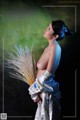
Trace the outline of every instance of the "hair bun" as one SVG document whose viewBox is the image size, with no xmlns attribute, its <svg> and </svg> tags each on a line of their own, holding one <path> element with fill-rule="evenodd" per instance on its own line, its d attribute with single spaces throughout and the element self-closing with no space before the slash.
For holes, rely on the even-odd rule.
<svg viewBox="0 0 80 120">
<path fill-rule="evenodd" d="M 60 32 L 60 39 L 62 39 L 66 36 L 72 35 L 74 33 L 65 25 L 64 24 Z"/>
<path fill-rule="evenodd" d="M 65 36 L 66 35 L 73 35 L 73 33 L 65 24 L 64 29 Z"/>
<path fill-rule="evenodd" d="M 58 36 L 57 40 L 61 40 L 66 36 L 73 35 L 73 32 L 65 25 L 64 21 L 60 20 L 56 20 L 58 21 L 52 21 L 52 28 L 54 32 L 53 36 L 54 35 L 59 35 L 59 38 Z"/>
</svg>

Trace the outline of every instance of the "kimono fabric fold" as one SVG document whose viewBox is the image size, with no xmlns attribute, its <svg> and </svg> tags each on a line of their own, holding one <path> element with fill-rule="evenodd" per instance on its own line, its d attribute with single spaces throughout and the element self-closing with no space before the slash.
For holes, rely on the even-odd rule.
<svg viewBox="0 0 80 120">
<path fill-rule="evenodd" d="M 37 108 L 34 120 L 60 120 L 60 115 L 61 109 L 60 102 L 61 94 L 59 90 L 59 84 L 56 80 L 55 82 L 54 78 L 52 74 L 46 81 L 45 79 L 44 85 L 44 88 L 42 94 L 42 101 L 40 101 L 36 104 L 38 105 Z M 45 85 L 47 85 L 53 88 L 52 92 L 50 89 L 49 89 L 45 87 Z"/>
</svg>

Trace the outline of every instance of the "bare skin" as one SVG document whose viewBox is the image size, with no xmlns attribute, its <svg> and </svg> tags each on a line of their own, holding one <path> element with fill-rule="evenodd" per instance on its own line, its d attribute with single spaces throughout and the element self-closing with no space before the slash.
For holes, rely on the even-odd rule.
<svg viewBox="0 0 80 120">
<path fill-rule="evenodd" d="M 48 44 L 49 42 L 48 47 L 45 48 L 40 58 L 37 63 L 37 66 L 38 70 L 36 78 L 42 75 L 45 70 L 48 70 L 50 73 L 51 71 L 54 59 L 55 51 L 55 45 L 54 40 L 60 36 L 55 35 L 57 36 L 53 36 L 54 31 L 53 30 L 51 24 L 50 24 L 47 29 L 46 29 L 44 33 L 44 37 L 48 39 Z M 42 92 L 40 95 L 40 96 L 42 100 Z M 37 99 L 33 102 L 37 102 L 38 100 Z"/>
<path fill-rule="evenodd" d="M 47 46 L 49 47 L 45 48 L 45 49 L 37 63 L 38 72 L 37 73 L 37 77 L 41 76 L 46 69 L 48 64 L 50 52 L 51 47 Z"/>
</svg>

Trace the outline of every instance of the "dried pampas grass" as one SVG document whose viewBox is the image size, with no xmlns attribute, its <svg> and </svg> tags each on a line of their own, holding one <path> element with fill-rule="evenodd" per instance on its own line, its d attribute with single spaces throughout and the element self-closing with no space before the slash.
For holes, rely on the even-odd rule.
<svg viewBox="0 0 80 120">
<path fill-rule="evenodd" d="M 36 77 L 35 73 L 36 75 L 35 69 L 36 71 L 36 64 L 34 63 L 36 63 L 33 55 L 31 50 L 29 49 L 27 45 L 26 46 L 25 48 L 20 47 L 22 46 L 17 47 L 17 45 L 14 49 L 14 53 L 9 53 L 9 59 L 7 60 L 7 64 L 8 68 L 11 68 L 12 69 L 10 73 L 11 77 L 13 77 L 17 79 L 21 80 L 25 82 L 29 85 L 33 84 L 35 80 L 35 75 Z"/>
</svg>

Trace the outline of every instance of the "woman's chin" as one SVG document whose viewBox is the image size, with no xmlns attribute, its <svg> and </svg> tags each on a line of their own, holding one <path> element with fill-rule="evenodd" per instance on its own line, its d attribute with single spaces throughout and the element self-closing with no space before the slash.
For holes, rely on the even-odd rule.
<svg viewBox="0 0 80 120">
<path fill-rule="evenodd" d="M 44 36 L 42 37 L 47 38 L 45 34 L 42 35 Z"/>
</svg>

